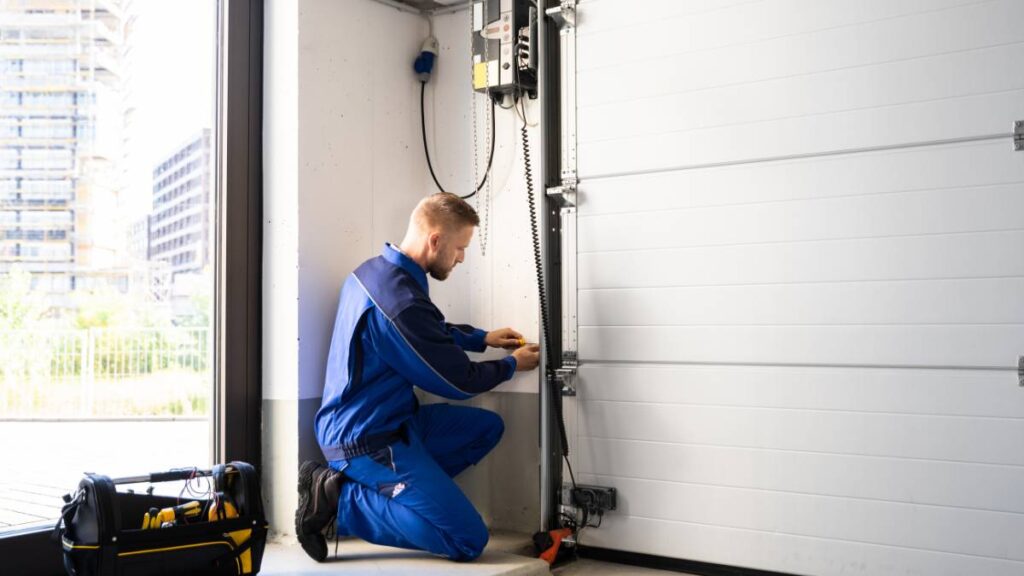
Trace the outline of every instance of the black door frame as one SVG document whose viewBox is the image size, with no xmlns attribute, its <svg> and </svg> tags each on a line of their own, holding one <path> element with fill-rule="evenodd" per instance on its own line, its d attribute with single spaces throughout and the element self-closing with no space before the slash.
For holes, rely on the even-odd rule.
<svg viewBox="0 0 1024 576">
<path fill-rule="evenodd" d="M 217 175 L 224 197 L 219 210 L 218 235 L 220 255 L 217 274 L 218 328 L 218 400 L 215 408 L 220 424 L 214 432 L 214 455 L 221 461 L 242 460 L 261 470 L 261 418 L 262 396 L 261 375 L 262 275 L 262 208 L 263 24 L 264 0 L 221 0 L 220 23 L 222 53 L 218 57 L 218 91 L 219 157 Z"/>
<path fill-rule="evenodd" d="M 219 0 L 218 17 L 217 92 L 217 159 L 215 172 L 220 193 L 218 197 L 216 299 L 215 377 L 217 390 L 213 404 L 218 423 L 213 432 L 213 453 L 216 461 L 242 460 L 251 463 L 259 469 L 261 464 L 261 343 L 262 181 L 262 138 L 263 0 Z M 57 576 L 64 573 L 59 546 L 50 539 L 52 526 L 34 526 L 0 534 L 0 557 L 4 573 L 20 576 Z"/>
</svg>

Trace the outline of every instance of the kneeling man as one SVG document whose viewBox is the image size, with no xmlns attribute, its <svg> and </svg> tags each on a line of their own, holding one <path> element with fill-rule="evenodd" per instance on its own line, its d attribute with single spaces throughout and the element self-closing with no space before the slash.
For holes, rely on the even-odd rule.
<svg viewBox="0 0 1024 576">
<path fill-rule="evenodd" d="M 386 244 L 382 254 L 363 263 L 346 280 L 342 288 L 327 365 L 322 405 L 315 418 L 315 432 L 329 467 L 305 461 L 299 472 L 299 507 L 296 513 L 296 533 L 305 551 L 319 562 L 327 557 L 327 547 L 323 532 L 334 520 L 339 535 L 353 535 L 377 544 L 428 551 L 457 561 L 477 559 L 489 539 L 486 525 L 452 478 L 479 461 L 497 445 L 505 427 L 499 415 L 482 409 L 444 404 L 419 406 L 413 386 L 450 399 L 463 400 L 488 391 L 512 377 L 515 372 L 536 369 L 539 361 L 539 346 L 526 345 L 521 334 L 509 328 L 488 332 L 465 325 L 449 324 L 429 298 L 427 275 L 443 281 L 463 258 L 479 219 L 474 209 L 455 194 L 437 193 L 422 200 L 412 214 L 406 236 L 400 246 Z M 483 352 L 488 346 L 512 350 L 512 354 L 500 360 L 472 362 L 465 351 Z"/>
</svg>

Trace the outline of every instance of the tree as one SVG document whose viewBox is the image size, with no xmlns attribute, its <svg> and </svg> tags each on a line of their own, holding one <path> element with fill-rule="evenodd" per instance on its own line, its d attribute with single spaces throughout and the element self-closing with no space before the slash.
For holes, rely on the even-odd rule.
<svg viewBox="0 0 1024 576">
<path fill-rule="evenodd" d="M 29 329 L 42 322 L 48 311 L 48 307 L 42 295 L 32 291 L 32 278 L 30 273 L 19 267 L 14 267 L 6 274 L 0 276 L 0 331 L 19 330 Z"/>
</svg>

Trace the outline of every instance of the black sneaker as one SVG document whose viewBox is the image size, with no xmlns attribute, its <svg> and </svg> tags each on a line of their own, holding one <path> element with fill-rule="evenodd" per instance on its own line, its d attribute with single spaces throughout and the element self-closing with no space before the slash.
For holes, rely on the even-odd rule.
<svg viewBox="0 0 1024 576">
<path fill-rule="evenodd" d="M 327 558 L 327 543 L 322 531 L 332 524 L 336 516 L 338 500 L 343 474 L 314 461 L 306 461 L 300 467 L 298 477 L 298 486 L 299 502 L 295 517 L 296 535 L 305 552 L 316 561 L 321 562 Z"/>
</svg>

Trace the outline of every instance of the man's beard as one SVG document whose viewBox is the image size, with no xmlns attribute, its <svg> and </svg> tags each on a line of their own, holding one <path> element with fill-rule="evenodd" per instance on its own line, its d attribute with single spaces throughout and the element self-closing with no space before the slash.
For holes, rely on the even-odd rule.
<svg viewBox="0 0 1024 576">
<path fill-rule="evenodd" d="M 442 281 L 447 279 L 451 272 L 452 268 L 445 269 L 436 261 L 428 264 L 428 272 L 431 277 L 437 280 Z"/>
</svg>

